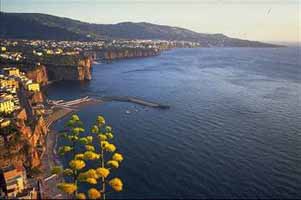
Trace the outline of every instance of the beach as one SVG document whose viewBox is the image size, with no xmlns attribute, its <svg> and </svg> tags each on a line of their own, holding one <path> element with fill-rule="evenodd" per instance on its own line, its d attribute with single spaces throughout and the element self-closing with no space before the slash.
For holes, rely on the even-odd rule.
<svg viewBox="0 0 301 200">
<path fill-rule="evenodd" d="M 56 186 L 59 182 L 63 182 L 64 180 L 63 176 L 52 175 L 51 170 L 54 166 L 61 165 L 56 151 L 57 147 L 57 141 L 59 137 L 58 132 L 53 129 L 54 123 L 63 118 L 69 116 L 79 110 L 81 107 L 90 105 L 99 104 L 103 102 L 99 100 L 85 98 L 87 99 L 83 101 L 75 100 L 58 104 L 52 108 L 52 113 L 46 116 L 45 119 L 46 125 L 48 129 L 48 133 L 46 137 L 46 146 L 45 150 L 42 154 L 41 159 L 41 170 L 42 174 L 38 177 L 41 182 L 41 188 L 42 198 L 48 199 L 50 198 L 61 199 L 65 199 L 69 197 L 64 194 L 59 190 L 58 190 Z"/>
<path fill-rule="evenodd" d="M 42 197 L 47 199 L 51 198 L 60 199 L 65 199 L 66 197 L 61 191 L 57 189 L 56 184 L 63 181 L 63 178 L 55 175 L 52 175 L 51 170 L 54 166 L 60 165 L 60 163 L 58 159 L 57 160 L 56 147 L 58 136 L 57 132 L 52 129 L 52 125 L 58 120 L 62 119 L 62 118 L 67 116 L 73 112 L 73 110 L 61 108 L 60 108 L 58 109 L 57 109 L 50 115 L 46 121 L 48 124 L 49 129 L 48 133 L 46 137 L 46 148 L 44 152 L 41 160 L 42 166 L 41 164 L 42 177 L 41 175 L 42 189 Z"/>
</svg>

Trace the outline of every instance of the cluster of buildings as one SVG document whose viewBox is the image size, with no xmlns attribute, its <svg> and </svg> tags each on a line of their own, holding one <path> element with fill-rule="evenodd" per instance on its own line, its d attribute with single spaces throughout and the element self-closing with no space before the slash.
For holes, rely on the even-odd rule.
<svg viewBox="0 0 301 200">
<path fill-rule="evenodd" d="M 25 97 L 25 93 L 32 93 L 40 91 L 40 85 L 37 83 L 35 83 L 30 79 L 26 77 L 25 73 L 21 72 L 18 68 L 3 68 L 0 77 L 0 142 L 1 152 L 6 145 L 17 133 L 11 127 L 15 126 L 16 118 L 17 114 L 23 109 L 23 105 L 20 100 Z M 0 199 L 38 199 L 38 192 L 34 186 L 28 182 L 27 177 L 26 171 L 23 166 L 15 166 L 8 163 L 7 167 L 0 168 Z"/>
<path fill-rule="evenodd" d="M 0 40 L 0 59 L 6 60 L 9 62 L 21 62 L 27 59 L 31 59 L 36 56 L 37 58 L 47 56 L 63 56 L 65 55 L 70 56 L 79 55 L 83 49 L 78 45 L 72 44 L 74 43 L 64 42 L 47 41 L 41 40 L 19 40 L 15 41 L 7 40 Z"/>
<path fill-rule="evenodd" d="M 64 56 L 65 55 L 69 56 L 78 55 L 84 51 L 91 50 L 95 48 L 101 48 L 105 43 L 101 41 L 97 42 L 90 42 L 68 41 L 60 41 L 38 40 L 15 40 L 17 41 L 9 40 L 0 40 L 0 50 L 1 48 L 0 57 L 6 59 L 16 61 L 20 61 L 32 56 L 40 57 L 58 55 Z M 26 55 L 24 55 L 18 51 L 22 52 Z"/>
<path fill-rule="evenodd" d="M 26 57 L 21 53 L 23 52 L 10 52 L 6 50 L 8 49 L 4 46 L 3 45 L 0 49 L 1 50 L 0 53 L 0 59 L 3 59 L 15 61 L 21 61 L 26 59 Z"/>
<path fill-rule="evenodd" d="M 91 50 L 94 48 L 102 48 L 106 42 L 102 41 L 93 41 L 89 42 L 77 41 L 58 41 L 38 40 L 33 40 L 31 41 L 27 41 L 27 45 L 34 47 L 35 49 L 39 49 L 43 52 L 50 55 L 54 54 L 59 55 L 69 55 L 78 54 L 83 51 Z"/>
<path fill-rule="evenodd" d="M 36 187 L 29 186 L 31 187 L 28 187 L 28 183 L 26 171 L 23 166 L 18 166 L 10 165 L 1 169 L 0 170 L 0 199 L 38 199 L 38 193 L 35 188 Z"/>
<path fill-rule="evenodd" d="M 2 74 L 0 74 L 0 127 L 3 128 L 10 125 L 11 115 L 14 111 L 18 110 L 21 108 L 20 103 L 20 94 L 17 92 L 21 89 L 22 89 L 29 92 L 36 92 L 40 91 L 40 86 L 38 83 L 34 83 L 32 80 L 27 78 L 25 74 L 18 69 L 16 68 L 4 68 Z"/>
<path fill-rule="evenodd" d="M 198 47 L 201 45 L 200 44 L 195 42 L 179 41 L 156 40 L 114 40 L 110 42 L 109 42 L 104 45 L 105 48 L 131 48 L 154 49 L 163 50 L 178 47 L 187 47 L 191 48 L 194 47 Z"/>
<path fill-rule="evenodd" d="M 96 41 L 61 41 L 39 40 L 0 40 L 0 49 L 1 47 L 0 57 L 10 60 L 17 61 L 21 61 L 31 56 L 40 57 L 56 55 L 63 55 L 71 56 L 83 54 L 86 52 L 97 51 L 114 48 L 115 49 L 131 48 L 132 49 L 148 49 L 163 50 L 178 47 L 182 47 L 189 48 L 198 47 L 201 45 L 197 42 L 179 41 L 155 40 L 118 40 Z"/>
<path fill-rule="evenodd" d="M 68 55 L 68 56 L 75 55 L 79 55 L 80 53 L 81 52 L 77 49 L 72 51 L 64 51 L 63 49 L 59 48 L 44 48 L 46 49 L 34 50 L 32 51 L 33 55 L 42 57 L 40 56 L 59 55 L 63 55 L 61 56 Z"/>
</svg>

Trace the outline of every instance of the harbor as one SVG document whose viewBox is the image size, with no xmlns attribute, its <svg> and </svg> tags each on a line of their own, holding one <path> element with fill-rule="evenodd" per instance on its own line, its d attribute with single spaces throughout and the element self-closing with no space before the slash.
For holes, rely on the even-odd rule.
<svg viewBox="0 0 301 200">
<path fill-rule="evenodd" d="M 57 199 L 67 198 L 56 187 L 57 183 L 63 180 L 62 178 L 51 174 L 51 170 L 54 166 L 61 165 L 57 155 L 56 148 L 58 137 L 58 133 L 51 128 L 54 123 L 59 120 L 75 112 L 79 111 L 81 107 L 89 105 L 101 104 L 101 103 L 117 101 L 122 102 L 127 102 L 149 107 L 162 109 L 166 109 L 170 108 L 169 106 L 145 100 L 135 97 L 123 96 L 111 96 L 98 98 L 94 98 L 87 96 L 82 98 L 67 101 L 65 100 L 47 100 L 48 108 L 48 113 L 45 118 L 45 124 L 49 131 L 46 140 L 46 149 L 43 153 L 42 160 L 42 166 L 43 174 L 40 180 L 40 190 L 44 192 L 44 197 L 48 198 L 53 195 Z"/>
</svg>

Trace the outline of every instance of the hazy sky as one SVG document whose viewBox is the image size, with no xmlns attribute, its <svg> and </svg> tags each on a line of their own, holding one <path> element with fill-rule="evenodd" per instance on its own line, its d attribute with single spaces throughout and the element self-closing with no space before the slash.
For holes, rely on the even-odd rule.
<svg viewBox="0 0 301 200">
<path fill-rule="evenodd" d="M 229 36 L 255 40 L 268 41 L 300 41 L 301 37 L 301 0 L 2 0 L 2 11 L 13 12 L 35 12 L 44 13 L 73 18 L 92 23 L 115 23 L 127 21 L 140 22 L 144 21 L 154 23 L 188 28 L 195 31 L 205 33 L 223 33 Z"/>
</svg>

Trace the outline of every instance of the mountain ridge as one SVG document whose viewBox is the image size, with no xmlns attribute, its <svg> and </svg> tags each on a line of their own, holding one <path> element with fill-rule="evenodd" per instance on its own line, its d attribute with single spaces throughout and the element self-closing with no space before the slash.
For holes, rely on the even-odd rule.
<svg viewBox="0 0 301 200">
<path fill-rule="evenodd" d="M 197 42 L 201 44 L 201 46 L 208 47 L 212 46 L 219 47 L 279 47 L 280 45 L 271 44 L 255 41 L 246 40 L 229 37 L 221 33 L 212 34 L 204 33 L 200 33 L 184 28 L 173 26 L 161 25 L 145 22 L 122 22 L 114 24 L 102 24 L 90 23 L 72 19 L 65 17 L 60 17 L 47 14 L 37 13 L 18 13 L 0 12 L 0 38 L 9 39 L 34 39 L 57 40 L 82 40 L 86 41 L 93 40 L 131 39 L 147 39 L 170 40 Z"/>
</svg>

